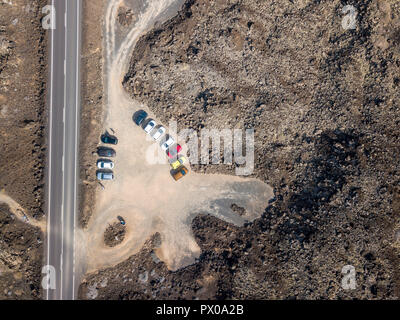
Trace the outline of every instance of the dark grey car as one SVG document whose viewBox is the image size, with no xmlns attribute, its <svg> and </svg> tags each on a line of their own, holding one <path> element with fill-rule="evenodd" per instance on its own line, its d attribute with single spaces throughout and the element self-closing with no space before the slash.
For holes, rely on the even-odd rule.
<svg viewBox="0 0 400 320">
<path fill-rule="evenodd" d="M 144 110 L 140 110 L 136 112 L 135 112 L 133 116 L 133 120 L 138 126 L 142 124 L 145 119 L 146 119 L 148 114 Z"/>
<path fill-rule="evenodd" d="M 99 156 L 106 157 L 115 157 L 116 153 L 112 148 L 102 147 L 98 147 L 97 152 Z"/>
</svg>

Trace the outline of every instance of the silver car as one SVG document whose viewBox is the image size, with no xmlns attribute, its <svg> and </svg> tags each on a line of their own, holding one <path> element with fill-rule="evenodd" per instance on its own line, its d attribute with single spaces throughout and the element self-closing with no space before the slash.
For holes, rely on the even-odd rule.
<svg viewBox="0 0 400 320">
<path fill-rule="evenodd" d="M 156 141 L 166 132 L 166 130 L 163 126 L 159 126 L 157 130 L 156 130 L 151 134 L 152 138 Z"/>
<path fill-rule="evenodd" d="M 175 143 L 174 139 L 169 135 L 168 134 L 162 142 L 161 145 L 162 150 L 166 151 L 171 145 Z"/>
<path fill-rule="evenodd" d="M 113 180 L 114 178 L 114 176 L 112 172 L 110 171 L 99 171 L 101 170 L 97 171 L 96 175 L 98 180 Z"/>
</svg>

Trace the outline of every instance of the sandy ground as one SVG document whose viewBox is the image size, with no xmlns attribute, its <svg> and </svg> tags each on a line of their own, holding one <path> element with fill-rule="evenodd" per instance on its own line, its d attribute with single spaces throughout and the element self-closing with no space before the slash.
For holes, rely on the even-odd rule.
<svg viewBox="0 0 400 320">
<path fill-rule="evenodd" d="M 191 221 L 198 213 L 208 213 L 236 225 L 243 225 L 244 222 L 253 220 L 262 214 L 268 201 L 272 196 L 272 189 L 260 180 L 221 175 L 208 175 L 191 173 L 179 182 L 175 182 L 170 174 L 170 169 L 165 155 L 163 164 L 154 164 L 148 161 L 152 153 L 162 152 L 160 147 L 145 135 L 143 130 L 132 122 L 132 114 L 139 109 L 144 109 L 157 121 L 146 106 L 131 100 L 123 89 L 121 84 L 130 57 L 130 53 L 139 37 L 156 22 L 166 18 L 165 13 L 172 14 L 171 7 L 177 7 L 177 1 L 153 1 L 145 3 L 134 27 L 124 34 L 116 27 L 116 16 L 120 1 L 111 1 L 106 11 L 105 41 L 106 47 L 106 87 L 107 99 L 105 129 L 113 128 L 120 141 L 115 148 L 117 155 L 115 159 L 114 181 L 104 183 L 105 190 L 98 189 L 95 211 L 85 231 L 78 234 L 81 239 L 78 243 L 84 244 L 81 254 L 86 256 L 87 272 L 113 265 L 123 261 L 140 250 L 146 240 L 157 231 L 161 234 L 162 243 L 157 252 L 158 257 L 165 262 L 171 270 L 175 270 L 194 262 L 200 256 L 200 249 L 193 237 L 191 229 Z M 127 231 L 125 239 L 120 245 L 112 248 L 106 247 L 104 243 L 104 231 L 108 225 L 116 220 L 118 215 L 123 216 L 127 224 Z M 246 209 L 245 216 L 239 216 L 230 209 L 233 203 Z"/>
</svg>

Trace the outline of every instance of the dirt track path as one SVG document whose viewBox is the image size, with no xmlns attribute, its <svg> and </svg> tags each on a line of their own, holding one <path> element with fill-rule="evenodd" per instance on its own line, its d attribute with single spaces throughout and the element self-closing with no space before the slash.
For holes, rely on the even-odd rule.
<svg viewBox="0 0 400 320">
<path fill-rule="evenodd" d="M 105 190 L 98 189 L 97 195 L 96 208 L 86 230 L 79 233 L 82 252 L 86 257 L 86 271 L 90 272 L 103 267 L 113 266 L 139 251 L 146 240 L 157 231 L 161 234 L 162 243 L 156 254 L 173 270 L 192 264 L 200 254 L 200 249 L 193 237 L 191 229 L 191 221 L 196 214 L 208 213 L 236 225 L 241 225 L 246 221 L 252 221 L 261 215 L 273 193 L 271 188 L 260 180 L 221 175 L 205 175 L 192 172 L 179 182 L 175 182 L 170 175 L 166 156 L 164 164 L 151 164 L 145 158 L 160 148 L 145 136 L 145 132 L 132 123 L 132 114 L 139 109 L 145 109 L 153 119 L 158 120 L 146 106 L 140 105 L 128 96 L 121 85 L 133 48 L 139 37 L 152 27 L 154 22 L 162 20 L 165 12 L 172 13 L 171 8 L 178 3 L 174 0 L 153 0 L 147 2 L 145 9 L 141 12 L 135 25 L 119 40 L 120 35 L 116 26 L 116 17 L 120 1 L 110 1 L 106 13 L 105 25 L 106 65 L 106 93 L 107 97 L 105 129 L 114 128 L 119 139 L 119 143 L 116 147 L 117 156 L 115 160 L 115 180 L 105 183 Z M 127 231 L 124 241 L 116 247 L 109 248 L 104 245 L 104 232 L 109 223 L 115 222 L 118 215 L 125 217 Z M 246 209 L 245 217 L 235 214 L 230 207 L 234 203 Z"/>
<path fill-rule="evenodd" d="M 28 216 L 25 211 L 17 202 L 2 191 L 0 191 L 0 203 L 6 203 L 9 207 L 11 212 L 20 220 L 33 226 L 38 227 L 44 232 L 46 231 L 46 219 L 38 220 L 32 218 L 28 218 Z"/>
</svg>

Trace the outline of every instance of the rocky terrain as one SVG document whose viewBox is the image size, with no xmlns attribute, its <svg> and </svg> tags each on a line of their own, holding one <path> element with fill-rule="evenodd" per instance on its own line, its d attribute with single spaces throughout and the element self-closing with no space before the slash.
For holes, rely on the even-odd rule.
<svg viewBox="0 0 400 320">
<path fill-rule="evenodd" d="M 41 295 L 41 275 L 43 251 L 43 235 L 39 228 L 34 228 L 20 221 L 11 213 L 6 205 L 0 203 L 0 296 L 0 300 L 5 299 L 38 299 Z"/>
<path fill-rule="evenodd" d="M 45 106 L 45 81 L 47 77 L 46 60 L 46 41 L 45 30 L 41 26 L 42 8 L 47 1 L 33 1 L 28 5 L 23 1 L 18 1 L 12 6 L 4 2 L 0 3 L 0 38 L 1 46 L 0 51 L 1 71 L 0 88 L 0 127 L 2 156 L 0 158 L 0 189 L 5 189 L 8 194 L 34 216 L 39 217 L 43 215 L 42 205 L 43 201 L 45 146 L 45 123 L 46 119 Z"/>
<path fill-rule="evenodd" d="M 45 110 L 47 69 L 47 41 L 46 30 L 42 28 L 41 19 L 43 17 L 42 8 L 47 4 L 47 0 L 23 1 L 0 1 L 0 170 L 0 192 L 4 192 L 20 205 L 31 219 L 43 217 L 45 151 L 46 152 L 45 130 L 47 115 Z M 41 294 L 40 283 L 43 245 L 43 236 L 39 230 L 19 221 L 10 212 L 7 205 L 0 204 L 0 299 L 25 299 L 40 298 Z"/>
<path fill-rule="evenodd" d="M 112 247 L 113 247 L 119 244 L 124 240 L 126 231 L 125 227 L 119 222 L 116 222 L 108 226 L 104 234 L 104 242 L 107 246 Z"/>
<path fill-rule="evenodd" d="M 160 120 L 166 123 L 172 118 L 178 120 L 178 129 L 187 128 L 255 128 L 255 176 L 274 186 L 275 198 L 268 204 L 262 218 L 239 229 L 210 216 L 198 216 L 192 223 L 193 232 L 203 253 L 197 263 L 172 273 L 152 252 L 158 245 L 156 237 L 148 242 L 141 252 L 123 263 L 88 276 L 80 288 L 81 298 L 115 299 L 400 299 L 400 175 L 399 171 L 400 33 L 400 3 L 395 0 L 380 1 L 300 0 L 287 1 L 265 0 L 188 0 L 177 16 L 142 37 L 132 55 L 130 67 L 124 79 L 124 86 L 133 98 L 147 104 Z M 347 264 L 355 267 L 357 287 L 354 291 L 341 288 L 342 269 Z M 354 5 L 357 11 L 356 29 L 343 29 L 341 9 L 348 4 Z M 196 165 L 196 171 L 234 173 L 234 166 L 216 165 Z"/>
</svg>

